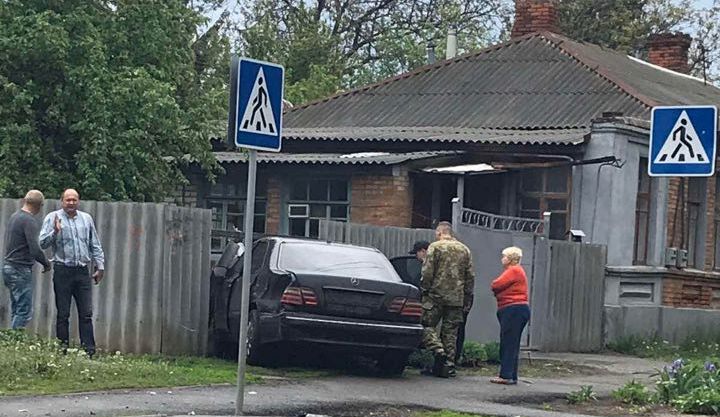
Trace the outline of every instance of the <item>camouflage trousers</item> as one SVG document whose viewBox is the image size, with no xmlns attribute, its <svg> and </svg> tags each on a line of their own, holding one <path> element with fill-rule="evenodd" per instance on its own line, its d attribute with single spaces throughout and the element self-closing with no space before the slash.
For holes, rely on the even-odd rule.
<svg viewBox="0 0 720 417">
<path fill-rule="evenodd" d="M 463 321 L 463 312 L 462 307 L 450 306 L 444 306 L 429 302 L 423 302 L 423 311 L 422 324 L 424 328 L 423 341 L 424 347 L 436 354 L 442 353 L 446 356 L 448 365 L 454 366 L 458 330 Z M 440 323 L 439 332 L 437 329 Z"/>
</svg>

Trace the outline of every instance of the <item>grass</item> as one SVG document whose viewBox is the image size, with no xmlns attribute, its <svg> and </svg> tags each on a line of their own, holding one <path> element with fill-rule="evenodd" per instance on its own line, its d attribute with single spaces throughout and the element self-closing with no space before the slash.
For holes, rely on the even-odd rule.
<svg viewBox="0 0 720 417">
<path fill-rule="evenodd" d="M 624 337 L 607 344 L 608 349 L 615 352 L 638 357 L 668 360 L 672 360 L 677 358 L 692 359 L 699 359 L 720 358 L 720 336 L 701 335 L 696 337 L 692 337 L 677 345 L 672 344 L 657 337 L 651 338 L 647 338 L 635 336 Z"/>
<path fill-rule="evenodd" d="M 100 354 L 91 360 L 80 349 L 69 349 L 67 355 L 63 355 L 56 342 L 43 339 L 17 332 L 0 330 L 0 367 L 3 371 L 3 376 L 0 380 L 0 395 L 31 395 L 82 392 L 126 388 L 145 388 L 218 384 L 234 384 L 236 380 L 237 363 L 213 358 L 189 357 L 164 357 L 153 355 Z M 271 369 L 249 367 L 246 373 L 247 384 L 256 384 L 272 378 L 310 378 L 328 375 L 327 370 Z"/>
</svg>

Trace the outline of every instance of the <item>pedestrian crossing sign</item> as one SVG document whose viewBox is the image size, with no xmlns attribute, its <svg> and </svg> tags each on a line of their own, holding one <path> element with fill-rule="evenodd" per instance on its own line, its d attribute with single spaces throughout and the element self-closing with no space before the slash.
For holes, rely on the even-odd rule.
<svg viewBox="0 0 720 417">
<path fill-rule="evenodd" d="M 712 176 L 715 171 L 715 163 L 717 147 L 717 108 L 713 106 L 665 106 L 652 108 L 648 171 L 650 176 L 679 176 L 683 177 L 700 176 Z"/>
<path fill-rule="evenodd" d="M 237 78 L 235 120 L 235 146 L 259 150 L 278 152 L 281 148 L 282 110 L 284 71 L 282 66 L 272 63 L 244 58 L 240 58 L 237 68 Z"/>
</svg>

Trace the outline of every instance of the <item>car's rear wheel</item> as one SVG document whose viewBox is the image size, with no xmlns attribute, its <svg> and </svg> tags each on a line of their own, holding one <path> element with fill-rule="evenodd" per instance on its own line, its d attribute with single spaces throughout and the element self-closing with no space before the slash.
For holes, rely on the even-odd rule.
<svg viewBox="0 0 720 417">
<path fill-rule="evenodd" d="M 389 351 L 391 352 L 386 352 L 380 356 L 377 362 L 377 369 L 382 375 L 391 376 L 401 376 L 406 368 L 410 352 L 400 351 Z"/>
</svg>

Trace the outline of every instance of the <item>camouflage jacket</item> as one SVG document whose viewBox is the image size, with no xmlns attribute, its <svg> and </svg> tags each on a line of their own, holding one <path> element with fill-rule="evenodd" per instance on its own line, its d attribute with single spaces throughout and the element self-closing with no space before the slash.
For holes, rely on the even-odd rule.
<svg viewBox="0 0 720 417">
<path fill-rule="evenodd" d="M 470 308 L 473 301 L 474 277 L 471 253 L 467 246 L 455 239 L 445 239 L 434 242 L 429 246 L 424 264 L 423 263 L 421 286 L 423 294 L 423 303 L 428 301 L 446 306 Z"/>
</svg>

